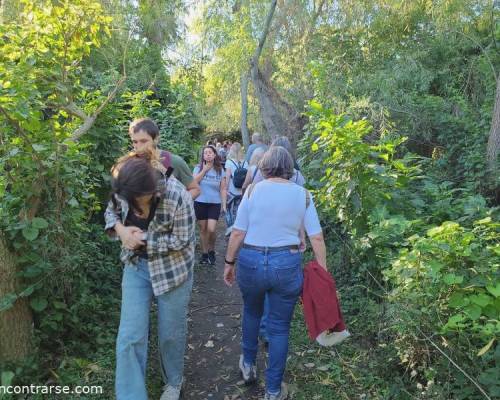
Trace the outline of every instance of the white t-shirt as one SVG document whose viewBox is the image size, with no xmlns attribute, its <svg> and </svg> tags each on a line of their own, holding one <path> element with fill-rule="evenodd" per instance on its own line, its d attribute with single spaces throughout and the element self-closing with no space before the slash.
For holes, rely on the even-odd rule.
<svg viewBox="0 0 500 400">
<path fill-rule="evenodd" d="M 317 212 L 311 194 L 309 205 L 306 210 L 306 189 L 292 182 L 283 183 L 265 180 L 255 185 L 249 197 L 248 192 L 244 195 L 237 212 L 237 216 L 233 228 L 247 232 L 243 243 L 256 246 L 276 247 L 300 244 L 299 232 L 302 225 L 309 236 L 321 233 L 322 230 Z"/>
</svg>

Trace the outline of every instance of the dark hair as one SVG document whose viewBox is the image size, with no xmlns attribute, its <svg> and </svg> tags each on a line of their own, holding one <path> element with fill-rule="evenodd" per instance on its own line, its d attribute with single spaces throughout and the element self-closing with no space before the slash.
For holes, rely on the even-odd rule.
<svg viewBox="0 0 500 400">
<path fill-rule="evenodd" d="M 219 175 L 222 173 L 222 166 L 221 159 L 216 149 L 213 145 L 205 145 L 201 150 L 199 168 L 200 168 L 200 172 L 203 167 L 203 158 L 204 150 L 208 148 L 209 148 L 213 151 L 215 155 L 214 162 L 213 164 L 214 168 Z"/>
<path fill-rule="evenodd" d="M 129 127 L 129 133 L 131 134 L 136 133 L 140 131 L 145 131 L 154 141 L 159 135 L 159 129 L 156 123 L 152 119 L 148 118 L 140 118 L 133 120 Z"/>
<path fill-rule="evenodd" d="M 141 213 L 143 213 L 137 202 L 136 197 L 155 193 L 157 189 L 157 183 L 160 176 L 159 172 L 153 167 L 149 159 L 136 156 L 131 157 L 115 165 L 112 170 L 116 173 L 112 179 L 112 194 L 111 198 L 115 207 L 117 206 L 114 194 L 121 196 L 127 201 L 131 208 Z"/>
<path fill-rule="evenodd" d="M 281 178 L 289 180 L 294 175 L 294 164 L 293 159 L 288 150 L 281 146 L 271 146 L 264 154 L 259 163 L 259 168 L 262 174 L 265 179 L 275 177 Z"/>
</svg>

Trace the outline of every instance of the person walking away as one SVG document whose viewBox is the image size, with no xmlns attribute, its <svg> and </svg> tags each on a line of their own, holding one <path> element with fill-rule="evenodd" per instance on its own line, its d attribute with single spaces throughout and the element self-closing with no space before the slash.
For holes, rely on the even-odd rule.
<svg viewBox="0 0 500 400">
<path fill-rule="evenodd" d="M 301 292 L 303 283 L 302 254 L 299 250 L 300 241 L 299 232 L 303 225 L 309 238 L 317 262 L 326 270 L 326 249 L 321 227 L 311 194 L 306 189 L 288 180 L 293 176 L 294 165 L 292 157 L 287 150 L 280 146 L 273 146 L 265 153 L 260 163 L 260 168 L 265 180 L 249 187 L 243 196 L 233 228 L 226 253 L 224 273 L 225 283 L 230 286 L 237 280 L 243 299 L 242 340 L 242 353 L 239 364 L 240 371 L 246 383 L 256 382 L 257 376 L 256 359 L 258 348 L 258 338 L 260 321 L 263 313 L 265 296 L 269 297 L 269 314 L 267 331 L 269 335 L 269 359 L 266 374 L 266 400 L 285 400 L 288 395 L 287 386 L 283 382 L 288 350 L 290 325 L 295 305 Z M 238 252 L 238 268 L 235 267 Z"/>
<path fill-rule="evenodd" d="M 242 190 L 244 193 L 247 188 L 253 181 L 258 171 L 258 165 L 260 161 L 266 150 L 262 147 L 254 150 L 251 157 L 244 183 L 243 182 Z"/>
<path fill-rule="evenodd" d="M 228 149 L 226 145 L 226 142 L 224 142 L 224 143 L 217 151 L 221 161 L 221 164 L 224 170 L 225 170 L 226 166 L 225 165 L 228 153 Z"/>
<path fill-rule="evenodd" d="M 279 136 L 274 139 L 270 147 L 277 146 L 281 146 L 287 150 L 292 157 L 294 164 L 294 171 L 290 181 L 295 183 L 301 186 L 305 186 L 305 179 L 300 170 L 297 162 L 295 156 L 295 152 L 293 148 L 289 139 L 285 136 Z M 259 338 L 267 345 L 268 341 L 268 336 L 266 326 L 266 324 L 269 312 L 269 303 L 266 295 L 263 315 L 261 321 Z M 253 183 L 257 183 L 265 179 L 264 178 L 261 172 L 259 171 L 254 173 Z M 300 234 L 303 243 L 305 244 L 304 231 L 301 229 Z M 305 251 L 305 246 L 301 247 L 301 251 Z"/>
<path fill-rule="evenodd" d="M 261 134 L 256 132 L 252 135 L 251 139 L 252 143 L 248 148 L 246 154 L 245 160 L 248 164 L 252 156 L 254 150 L 258 148 L 262 148 L 266 151 L 268 147 L 263 141 Z"/>
<path fill-rule="evenodd" d="M 202 148 L 199 164 L 195 166 L 193 173 L 195 181 L 200 185 L 201 193 L 194 203 L 194 207 L 200 230 L 200 235 L 202 252 L 200 264 L 208 264 L 215 265 L 216 260 L 215 253 L 216 227 L 221 211 L 226 212 L 227 192 L 227 187 L 224 173 L 215 147 L 211 146 L 206 146 Z"/>
<path fill-rule="evenodd" d="M 117 222 L 114 218 L 104 228 L 109 235 L 120 239 L 122 244 L 121 260 L 124 264 L 122 283 L 122 295 L 120 321 L 116 345 L 116 400 L 147 400 L 146 379 L 150 308 L 154 297 L 158 307 L 158 334 L 161 369 L 166 386 L 160 400 L 179 400 L 182 385 L 187 326 L 187 310 L 192 288 L 195 240 L 195 217 L 191 196 L 180 182 L 173 177 L 166 179 L 152 164 L 154 154 L 151 150 L 147 156 L 134 154 L 124 157 L 113 167 L 112 196 L 106 213 L 114 214 L 116 209 L 120 211 L 120 218 Z M 123 230 L 129 226 L 135 229 L 132 239 L 123 235 Z"/>
<path fill-rule="evenodd" d="M 227 202 L 227 211 L 225 215 L 226 219 L 226 237 L 230 234 L 236 216 L 237 210 L 241 200 L 243 184 L 246 178 L 248 165 L 244 160 L 244 156 L 241 144 L 235 141 L 230 148 L 227 159 L 226 166 L 226 180 L 228 189 Z"/>
</svg>

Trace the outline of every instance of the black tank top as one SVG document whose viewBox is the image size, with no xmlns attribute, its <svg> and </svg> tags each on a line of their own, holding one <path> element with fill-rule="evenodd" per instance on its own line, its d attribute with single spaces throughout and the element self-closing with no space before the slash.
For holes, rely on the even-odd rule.
<svg viewBox="0 0 500 400">
<path fill-rule="evenodd" d="M 150 223 L 154 217 L 158 203 L 159 199 L 155 198 L 150 208 L 149 214 L 147 218 L 143 218 L 139 217 L 131 210 L 130 210 L 125 223 L 126 226 L 135 226 L 141 229 L 142 231 L 147 232 Z M 145 244 L 139 248 L 135 250 L 135 254 L 142 258 L 147 258 L 147 249 Z"/>
</svg>

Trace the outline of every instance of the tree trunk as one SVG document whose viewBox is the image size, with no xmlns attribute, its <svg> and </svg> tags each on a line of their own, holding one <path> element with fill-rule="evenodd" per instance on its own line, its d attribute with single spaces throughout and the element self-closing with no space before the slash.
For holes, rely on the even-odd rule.
<svg viewBox="0 0 500 400">
<path fill-rule="evenodd" d="M 241 105 L 241 119 L 240 126 L 242 138 L 243 145 L 247 150 L 250 144 L 248 126 L 247 120 L 248 110 L 248 74 L 246 71 L 241 74 L 240 81 Z"/>
<path fill-rule="evenodd" d="M 277 136 L 287 136 L 295 146 L 298 141 L 306 120 L 283 99 L 269 80 L 264 77 L 260 70 L 254 68 L 252 71 L 252 80 L 259 103 L 260 114 L 264 125 L 269 135 L 273 138 Z"/>
<path fill-rule="evenodd" d="M 268 134 L 272 139 L 277 136 L 287 136 L 295 145 L 298 140 L 299 135 L 304 125 L 303 118 L 285 101 L 282 98 L 271 83 L 268 77 L 265 77 L 259 67 L 259 60 L 269 32 L 277 1 L 274 0 L 271 4 L 260 40 L 250 64 L 250 70 L 252 82 L 259 102 L 259 108 L 262 121 L 265 128 Z"/>
<path fill-rule="evenodd" d="M 496 94 L 492 118 L 491 125 L 487 147 L 487 158 L 489 170 L 493 173 L 498 170 L 498 156 L 500 148 L 500 74 L 497 80 Z"/>
<path fill-rule="evenodd" d="M 18 361 L 27 356 L 31 348 L 31 342 L 33 330 L 33 322 L 30 308 L 27 299 L 23 297 L 16 300 L 13 306 L 9 309 L 0 313 L 0 362 L 9 361 Z M 0 299 L 9 293 L 19 293 L 19 280 L 16 276 L 16 266 L 15 257 L 8 251 L 3 237 L 0 233 Z"/>
</svg>

